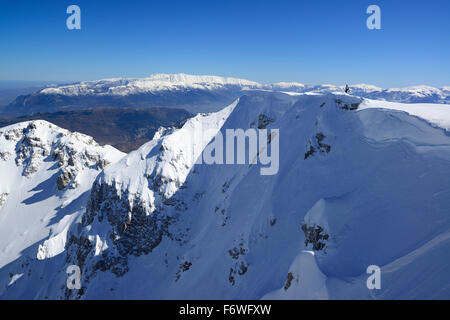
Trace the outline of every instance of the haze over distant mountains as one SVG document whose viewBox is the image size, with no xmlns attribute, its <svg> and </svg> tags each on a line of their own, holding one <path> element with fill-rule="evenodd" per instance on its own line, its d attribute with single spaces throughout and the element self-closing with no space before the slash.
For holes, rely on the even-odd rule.
<svg viewBox="0 0 450 320">
<path fill-rule="evenodd" d="M 49 86 L 55 86 L 53 81 L 53 85 L 47 81 L 14 81 L 0 80 L 0 108 L 4 107 L 14 101 L 18 96 L 31 94 L 39 91 Z"/>
<path fill-rule="evenodd" d="M 179 125 L 186 119 L 193 115 L 183 109 L 173 108 L 161 108 L 157 107 L 144 109 L 109 107 L 94 108 L 77 110 L 60 111 L 51 113 L 40 113 L 12 118 L 0 118 L 0 128 L 9 125 L 26 121 L 35 120 L 45 120 L 65 129 L 82 133 L 91 136 L 101 145 L 110 145 L 124 152 L 129 152 L 137 149 L 144 143 L 149 141 L 160 127 L 170 127 Z"/>
<path fill-rule="evenodd" d="M 55 112 L 63 110 L 71 110 L 100 107 L 144 108 L 153 107 L 160 107 L 181 108 L 193 113 L 217 111 L 249 90 L 258 90 L 279 91 L 295 93 L 305 93 L 342 92 L 345 86 L 327 85 L 327 84 L 312 86 L 294 82 L 282 82 L 271 84 L 262 84 L 257 82 L 241 79 L 213 76 L 199 76 L 183 74 L 155 74 L 143 79 L 131 78 L 123 78 L 105 79 L 94 81 L 85 81 L 69 85 L 61 85 L 43 89 L 33 93 L 19 96 L 10 104 L 0 109 L 0 115 L 12 117 L 13 116 L 33 114 L 41 112 Z M 350 94 L 371 99 L 410 103 L 433 103 L 450 104 L 450 87 L 436 88 L 422 85 L 413 87 L 384 89 L 371 85 L 359 84 L 350 86 Z"/>
</svg>

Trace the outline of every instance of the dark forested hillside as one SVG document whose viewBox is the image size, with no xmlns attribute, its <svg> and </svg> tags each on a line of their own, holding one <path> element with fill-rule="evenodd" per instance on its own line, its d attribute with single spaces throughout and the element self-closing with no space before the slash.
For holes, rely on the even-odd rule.
<svg viewBox="0 0 450 320">
<path fill-rule="evenodd" d="M 109 144 L 124 152 L 129 152 L 138 148 L 138 147 L 152 138 L 156 130 L 161 126 L 175 126 L 192 115 L 183 109 L 167 108 L 158 108 L 140 109 L 124 108 L 106 107 L 69 111 L 61 111 L 53 113 L 42 113 L 14 118 L 0 118 L 0 127 L 20 122 L 39 119 L 48 121 L 60 127 L 92 136 L 95 140 L 101 144 Z"/>
</svg>

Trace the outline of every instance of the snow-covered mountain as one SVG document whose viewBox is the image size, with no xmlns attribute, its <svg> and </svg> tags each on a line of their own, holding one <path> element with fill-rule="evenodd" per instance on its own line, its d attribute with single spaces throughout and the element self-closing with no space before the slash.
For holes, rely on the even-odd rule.
<svg viewBox="0 0 450 320">
<path fill-rule="evenodd" d="M 351 298 L 366 299 L 389 298 L 450 298 L 450 269 L 450 135 L 450 110 L 447 105 L 390 103 L 336 93 L 294 94 L 262 91 L 248 91 L 239 100 L 218 112 L 198 115 L 179 128 L 161 130 L 145 145 L 102 170 L 93 183 L 84 212 L 66 224 L 66 234 L 33 240 L 37 245 L 21 244 L 21 250 L 33 251 L 37 258 L 24 261 L 10 257 L 0 270 L 0 298 L 77 299 L 107 298 L 196 299 Z M 257 128 L 279 129 L 279 170 L 276 175 L 260 175 L 261 164 L 228 165 L 195 163 L 213 137 L 226 134 L 227 129 Z M 82 289 L 68 290 L 66 268 L 76 264 L 82 271 Z M 366 268 L 374 264 L 381 268 L 381 289 L 368 290 Z M 13 216 L 18 211 L 4 205 L 0 214 Z M 24 234 L 29 226 L 18 223 L 17 228 Z M 57 164 L 44 161 L 48 167 L 57 169 Z M 21 175 L 27 171 L 28 165 L 21 164 Z M 14 238 L 14 242 L 23 243 L 24 236 Z M 276 142 L 270 134 L 269 145 Z M 18 166 L 10 160 L 9 166 Z"/>
<path fill-rule="evenodd" d="M 95 81 L 90 81 L 53 88 L 47 88 L 40 91 L 43 94 L 55 94 L 71 96 L 96 94 L 103 95 L 124 95 L 144 93 L 153 93 L 161 91 L 171 91 L 192 89 L 207 90 L 213 91 L 223 89 L 227 87 L 246 88 L 261 88 L 261 85 L 255 82 L 241 79 L 220 77 L 216 76 L 198 76 L 183 74 L 157 74 L 141 79 L 107 79 Z"/>
<path fill-rule="evenodd" d="M 92 183 L 99 172 L 106 166 L 122 158 L 125 154 L 109 146 L 100 146 L 90 137 L 62 129 L 48 122 L 39 120 L 16 124 L 0 129 L 0 270 L 4 270 L 12 263 L 26 265 L 29 261 L 50 258 L 63 252 L 69 226 L 83 213 Z M 22 273 L 18 270 L 14 275 L 1 278 L 0 293 L 6 288 L 4 282 L 15 281 Z"/>
<path fill-rule="evenodd" d="M 85 81 L 69 85 L 64 85 L 43 89 L 33 94 L 20 96 L 8 106 L 2 108 L 0 112 L 7 116 L 27 115 L 42 112 L 54 112 L 62 110 L 70 110 L 91 107 L 132 107 L 137 108 L 156 107 L 172 107 L 183 108 L 192 113 L 217 111 L 245 93 L 249 90 L 261 90 L 302 93 L 309 92 L 343 92 L 346 86 L 324 85 L 311 86 L 295 82 L 282 82 L 271 84 L 262 84 L 252 81 L 240 79 L 214 76 L 198 76 L 183 74 L 156 74 L 143 79 L 127 78 L 106 79 L 94 81 Z M 441 89 L 424 86 L 419 86 L 400 89 L 384 89 L 369 85 L 361 84 L 350 86 L 350 93 L 357 96 L 396 102 L 417 103 L 450 103 L 450 93 L 447 86 Z"/>
<path fill-rule="evenodd" d="M 70 110 L 95 107 L 131 107 L 136 108 L 159 107 L 171 107 L 182 108 L 193 113 L 217 111 L 233 101 L 242 94 L 243 90 L 252 89 L 260 89 L 261 85 L 255 82 L 240 79 L 211 76 L 197 76 L 182 74 L 156 74 L 147 78 L 139 79 L 122 78 L 116 79 L 106 79 L 95 81 L 87 81 L 69 85 L 64 85 L 51 88 L 46 88 L 30 95 L 20 96 L 13 102 L 0 110 L 5 116 L 13 116 L 46 112 L 55 112 L 61 110 Z"/>
<path fill-rule="evenodd" d="M 139 79 L 106 79 L 97 81 L 83 82 L 77 84 L 44 89 L 40 91 L 41 94 L 50 95 L 63 95 L 67 96 L 88 95 L 98 94 L 99 95 L 114 95 L 123 96 L 133 94 L 137 94 L 154 93 L 162 91 L 173 91 L 198 90 L 213 91 L 233 87 L 240 90 L 263 89 L 277 91 L 300 92 L 331 92 L 336 91 L 340 92 L 344 91 L 345 86 L 326 85 L 310 86 L 296 82 L 282 82 L 266 85 L 251 81 L 242 79 L 218 77 L 219 76 L 196 76 L 184 74 L 156 74 L 147 78 Z M 353 95 L 391 101 L 413 103 L 417 102 L 434 103 L 443 103 L 449 99 L 449 88 L 445 87 L 441 89 L 427 86 L 418 86 L 403 88 L 399 88 L 383 89 L 372 85 L 360 84 L 349 86 Z"/>
</svg>

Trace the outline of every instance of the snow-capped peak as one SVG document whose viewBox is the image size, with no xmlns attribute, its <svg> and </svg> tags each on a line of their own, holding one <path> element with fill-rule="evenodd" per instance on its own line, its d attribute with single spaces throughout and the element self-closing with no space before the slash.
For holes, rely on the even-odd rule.
<svg viewBox="0 0 450 320">
<path fill-rule="evenodd" d="M 0 129 L 0 267 L 8 263 L 19 256 L 22 250 L 47 238 L 56 237 L 77 215 L 81 214 L 90 186 L 97 175 L 104 167 L 119 160 L 125 154 L 110 146 L 100 146 L 90 137 L 80 133 L 68 131 L 46 121 L 37 120 L 14 124 Z M 64 250 L 64 243 L 60 244 L 57 249 L 48 250 L 45 246 L 40 249 L 30 247 L 31 252 L 27 252 L 27 256 L 43 258 L 52 256 Z"/>
<path fill-rule="evenodd" d="M 77 132 L 73 132 L 63 129 L 43 120 L 35 120 L 14 124 L 0 129 L 0 158 L 6 160 L 13 157 L 17 166 L 23 166 L 23 176 L 31 175 L 38 171 L 43 162 L 47 157 L 51 156 L 53 160 L 58 160 L 59 167 L 94 167 L 103 168 L 107 163 L 111 162 L 109 157 L 115 158 L 119 157 L 123 154 L 110 146 L 99 146 L 92 137 Z"/>
</svg>

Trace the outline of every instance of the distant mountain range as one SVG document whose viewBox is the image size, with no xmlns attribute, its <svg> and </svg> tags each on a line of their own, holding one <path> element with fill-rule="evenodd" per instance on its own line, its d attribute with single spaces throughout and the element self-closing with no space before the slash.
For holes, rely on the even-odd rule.
<svg viewBox="0 0 450 320">
<path fill-rule="evenodd" d="M 183 74 L 157 74 L 149 77 L 140 79 L 132 78 L 124 78 L 106 79 L 94 81 L 85 81 L 69 85 L 63 85 L 45 88 L 34 93 L 19 96 L 10 104 L 0 109 L 0 115 L 12 117 L 12 116 L 27 115 L 42 112 L 50 113 L 65 110 L 73 110 L 100 107 L 138 108 L 161 107 L 182 108 L 192 113 L 207 112 L 215 112 L 250 90 L 278 91 L 296 93 L 306 93 L 343 92 L 345 86 L 325 85 L 312 86 L 294 82 L 282 82 L 271 84 L 261 84 L 257 82 L 247 80 L 214 76 L 199 76 Z M 450 104 L 450 87 L 437 88 L 426 86 L 384 89 L 371 85 L 360 84 L 350 86 L 350 94 L 371 99 L 410 103 L 433 103 Z"/>
</svg>

